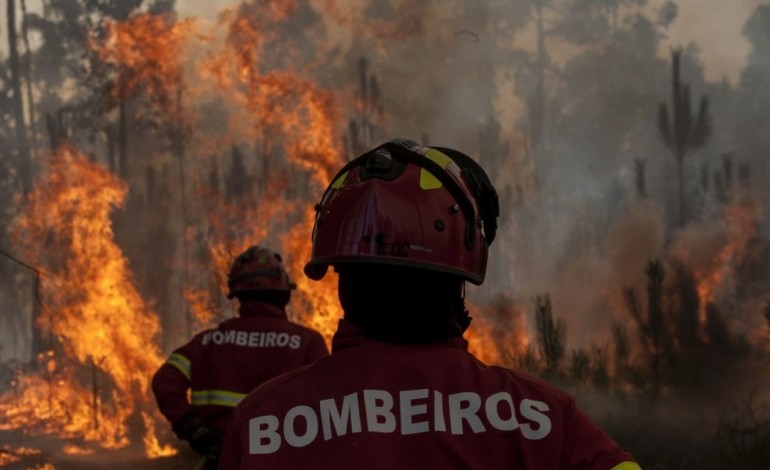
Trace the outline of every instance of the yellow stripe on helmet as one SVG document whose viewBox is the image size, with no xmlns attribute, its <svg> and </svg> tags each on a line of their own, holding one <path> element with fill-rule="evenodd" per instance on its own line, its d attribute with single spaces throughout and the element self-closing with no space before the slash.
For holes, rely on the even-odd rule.
<svg viewBox="0 0 770 470">
<path fill-rule="evenodd" d="M 437 189 L 442 187 L 441 182 L 431 173 L 423 167 L 420 172 L 420 179 L 419 183 L 421 189 L 426 190 Z M 431 148 L 426 151 L 424 155 L 428 158 L 436 163 L 444 170 L 453 161 L 449 156 L 435 149 Z"/>
<path fill-rule="evenodd" d="M 637 463 L 633 462 L 623 462 L 611 468 L 611 470 L 641 470 L 641 468 Z"/>
<path fill-rule="evenodd" d="M 332 183 L 331 188 L 335 189 L 339 189 L 343 184 L 348 174 L 348 171 L 347 171 L 343 173 Z"/>
</svg>

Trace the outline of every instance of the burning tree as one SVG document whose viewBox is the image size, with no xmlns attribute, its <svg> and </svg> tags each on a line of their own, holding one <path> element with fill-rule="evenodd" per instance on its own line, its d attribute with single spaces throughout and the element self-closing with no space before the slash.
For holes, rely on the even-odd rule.
<svg viewBox="0 0 770 470">
<path fill-rule="evenodd" d="M 540 354 L 544 364 L 544 374 L 552 378 L 558 372 L 565 354 L 564 341 L 566 331 L 564 323 L 561 319 L 554 319 L 551 306 L 550 295 L 545 295 L 536 297 L 536 314 L 535 312 L 537 336 Z"/>
<path fill-rule="evenodd" d="M 654 398 L 659 394 L 662 383 L 662 376 L 665 354 L 668 347 L 668 334 L 666 316 L 664 309 L 663 292 L 664 269 L 661 260 L 651 260 L 647 266 L 646 273 L 648 278 L 647 293 L 647 308 L 645 313 L 634 288 L 626 288 L 624 292 L 628 309 L 638 328 L 640 343 L 647 357 L 650 377 L 651 378 L 650 393 Z"/>
</svg>

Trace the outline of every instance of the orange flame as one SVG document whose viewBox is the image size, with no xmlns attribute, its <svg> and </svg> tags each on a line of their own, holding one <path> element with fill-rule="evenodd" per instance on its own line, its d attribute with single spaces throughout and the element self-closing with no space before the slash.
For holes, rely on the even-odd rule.
<svg viewBox="0 0 770 470">
<path fill-rule="evenodd" d="M 30 260 L 43 268 L 42 299 L 45 309 L 38 326 L 50 335 L 57 352 L 50 351 L 42 358 L 46 376 L 24 376 L 20 378 L 19 396 L 8 394 L 0 399 L 0 406 L 9 423 L 16 426 L 45 423 L 45 431 L 55 431 L 97 442 L 105 448 L 121 448 L 129 444 L 127 422 L 129 417 L 147 402 L 150 377 L 162 361 L 159 350 L 149 341 L 159 333 L 159 324 L 155 314 L 139 295 L 126 259 L 115 243 L 110 214 L 113 209 L 122 205 L 127 191 L 126 185 L 100 166 L 91 163 L 71 147 L 62 145 L 48 161 L 45 173 L 28 199 L 21 215 L 15 222 L 14 231 L 16 242 Z"/>
<path fill-rule="evenodd" d="M 250 141 L 256 138 L 266 139 L 270 146 L 286 157 L 269 174 L 256 175 L 266 182 L 262 188 L 254 188 L 235 205 L 227 205 L 221 197 L 210 195 L 208 199 L 212 207 L 207 211 L 210 228 L 206 238 L 215 273 L 226 273 L 235 256 L 250 244 L 265 244 L 281 251 L 287 264 L 287 269 L 299 287 L 289 313 L 294 319 L 317 328 L 330 340 L 340 314 L 334 283 L 327 282 L 311 283 L 302 275 L 302 268 L 310 256 L 311 240 L 310 232 L 314 219 L 313 204 L 342 163 L 342 151 L 335 139 L 340 128 L 340 116 L 332 93 L 322 88 L 303 75 L 293 70 L 263 71 L 264 48 L 276 36 L 268 26 L 282 22 L 293 10 L 293 2 L 284 2 L 267 8 L 253 4 L 223 13 L 222 20 L 228 31 L 225 47 L 218 55 L 210 57 L 204 66 L 206 76 L 214 78 L 218 88 L 237 101 L 232 115 L 239 118 L 233 122 L 234 132 Z M 290 198 L 288 178 L 299 180 L 308 177 L 310 185 L 299 189 Z M 219 275 L 222 292 L 226 292 L 224 276 Z"/>
<path fill-rule="evenodd" d="M 757 209 L 753 203 L 743 202 L 745 203 L 734 203 L 724 208 L 724 226 L 726 230 L 726 237 L 724 245 L 716 252 L 706 265 L 696 267 L 695 274 L 701 309 L 700 314 L 701 323 L 705 322 L 705 309 L 707 304 L 713 301 L 720 290 L 733 273 L 734 263 L 745 250 L 749 242 L 757 233 Z"/>
<path fill-rule="evenodd" d="M 23 456 L 30 456 L 39 455 L 42 453 L 40 450 L 23 447 L 13 448 L 4 444 L 0 449 L 0 467 L 4 467 L 11 464 L 19 462 Z"/>
<path fill-rule="evenodd" d="M 137 14 L 122 22 L 108 21 L 105 26 L 107 36 L 103 42 L 94 37 L 89 38 L 89 46 L 104 63 L 116 68 L 116 76 L 111 89 L 111 94 L 120 101 L 125 101 L 130 97 L 139 95 L 149 97 L 166 112 L 179 113 L 178 109 L 173 106 L 175 96 L 181 85 L 182 71 L 181 56 L 195 23 L 190 19 L 179 22 L 174 21 L 172 15 Z M 177 120 L 181 120 L 181 116 L 177 114 Z"/>
<path fill-rule="evenodd" d="M 524 310 L 520 306 L 514 305 L 512 301 L 506 297 L 501 297 L 488 304 L 478 305 L 467 304 L 472 317 L 472 323 L 464 335 L 468 343 L 468 350 L 482 361 L 488 364 L 499 365 L 513 365 L 517 357 L 524 354 L 532 341 L 526 329 Z"/>
<path fill-rule="evenodd" d="M 90 455 L 94 453 L 95 450 L 82 447 L 72 444 L 66 444 L 61 449 L 64 454 L 69 455 Z"/>
<path fill-rule="evenodd" d="M 213 326 L 218 318 L 221 314 L 217 305 L 213 301 L 211 297 L 210 291 L 201 289 L 197 290 L 187 286 L 184 291 L 184 297 L 190 308 L 194 320 L 196 330 Z"/>
</svg>

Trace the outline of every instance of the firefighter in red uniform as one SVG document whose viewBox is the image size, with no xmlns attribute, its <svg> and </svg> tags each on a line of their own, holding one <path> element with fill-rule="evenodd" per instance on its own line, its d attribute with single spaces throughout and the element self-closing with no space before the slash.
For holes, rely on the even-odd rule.
<svg viewBox="0 0 770 470">
<path fill-rule="evenodd" d="M 250 393 L 236 408 L 229 427 L 220 466 L 224 470 L 249 469 L 398 469 L 639 470 L 632 456 L 622 449 L 579 408 L 571 396 L 536 378 L 506 368 L 486 365 L 468 352 L 463 333 L 471 321 L 464 303 L 464 281 L 479 285 L 484 281 L 489 244 L 494 240 L 499 209 L 496 193 L 483 169 L 468 156 L 450 148 L 423 147 L 410 140 L 392 140 L 364 154 L 341 169 L 317 205 L 312 254 L 304 272 L 312 279 L 321 279 L 331 265 L 338 274 L 338 294 L 344 313 L 332 342 L 331 356 L 271 380 Z"/>
<path fill-rule="evenodd" d="M 206 468 L 216 468 L 228 421 L 235 406 L 246 394 L 259 384 L 280 374 L 313 362 L 329 354 L 326 344 L 319 332 L 288 321 L 285 309 L 294 286 L 284 268 L 280 255 L 266 248 L 253 245 L 235 259 L 228 276 L 229 297 L 239 299 L 239 315 L 221 323 L 215 328 L 200 332 L 187 344 L 175 350 L 153 377 L 152 386 L 159 409 L 172 425 L 172 429 L 179 438 L 188 442 L 194 451 L 206 457 Z"/>
</svg>

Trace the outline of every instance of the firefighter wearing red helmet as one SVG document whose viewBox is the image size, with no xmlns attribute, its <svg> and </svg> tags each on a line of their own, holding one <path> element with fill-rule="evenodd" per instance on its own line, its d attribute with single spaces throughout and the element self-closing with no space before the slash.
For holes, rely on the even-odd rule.
<svg viewBox="0 0 770 470">
<path fill-rule="evenodd" d="M 307 367 L 287 373 L 255 389 L 238 405 L 230 422 L 220 469 L 433 469 L 628 470 L 639 469 L 632 456 L 621 448 L 578 407 L 571 396 L 547 383 L 514 370 L 485 364 L 469 353 L 463 335 L 471 320 L 464 303 L 464 281 L 478 285 L 484 283 L 489 244 L 494 240 L 499 210 L 496 191 L 482 168 L 467 155 L 449 148 L 421 146 L 410 140 L 393 140 L 371 150 L 341 168 L 317 206 L 312 253 L 304 273 L 313 280 L 323 278 L 331 265 L 338 274 L 338 295 L 344 313 L 333 339 L 331 355 Z"/>
<path fill-rule="evenodd" d="M 205 456 L 205 468 L 216 469 L 228 421 L 235 406 L 253 388 L 269 379 L 303 365 L 311 363 L 329 354 L 326 344 L 320 333 L 289 321 L 285 309 L 290 300 L 291 292 L 295 287 L 284 267 L 280 254 L 264 247 L 252 246 L 235 259 L 228 275 L 228 298 L 237 298 L 239 302 L 238 316 L 224 321 L 215 328 L 198 333 L 191 341 L 174 351 L 153 377 L 152 387 L 159 409 L 172 425 L 172 429 L 179 438 L 188 442 L 194 451 Z"/>
</svg>

